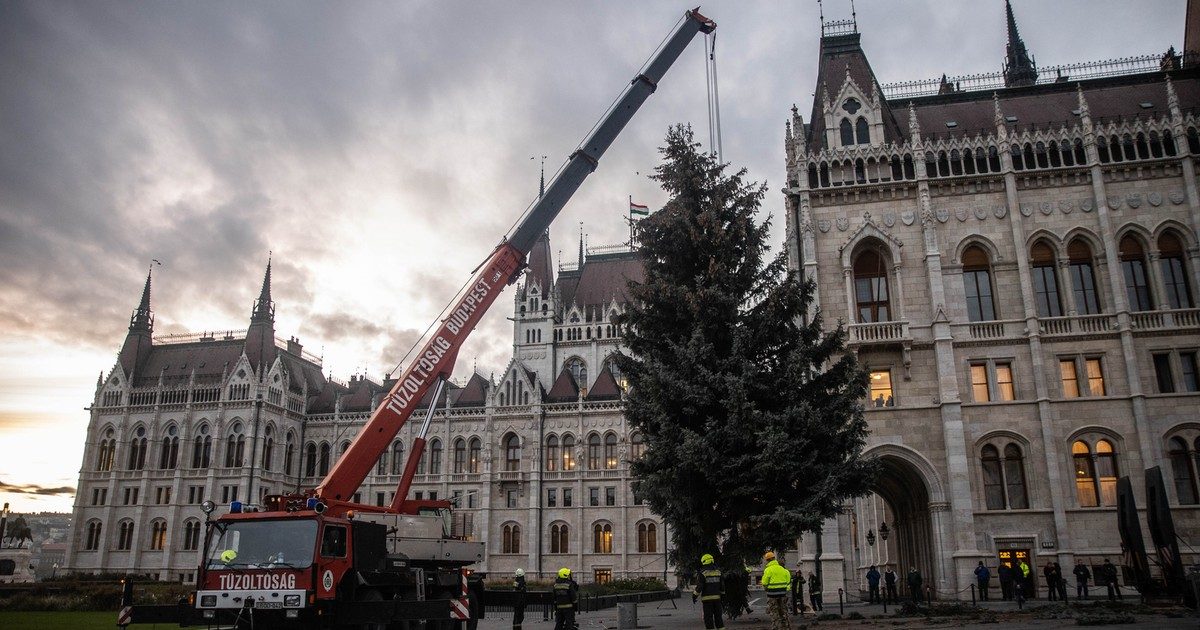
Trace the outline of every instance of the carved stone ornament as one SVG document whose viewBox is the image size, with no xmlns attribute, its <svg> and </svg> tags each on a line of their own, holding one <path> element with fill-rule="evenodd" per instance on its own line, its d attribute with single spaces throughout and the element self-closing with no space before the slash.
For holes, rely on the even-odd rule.
<svg viewBox="0 0 1200 630">
<path fill-rule="evenodd" d="M 1028 217 L 1032 215 L 1033 211 L 1031 204 L 1020 204 L 1020 212 L 1023 216 Z"/>
<path fill-rule="evenodd" d="M 1156 207 L 1160 206 L 1163 202 L 1163 198 L 1161 193 L 1157 192 L 1149 192 L 1146 197 L 1148 203 L 1152 206 Z"/>
<path fill-rule="evenodd" d="M 960 207 L 955 210 L 955 217 L 961 222 L 966 220 L 968 216 L 968 212 L 966 208 Z"/>
<path fill-rule="evenodd" d="M 1048 201 L 1044 201 L 1039 204 L 1039 211 L 1044 215 L 1050 215 L 1053 210 L 1053 204 Z"/>
<path fill-rule="evenodd" d="M 944 223 L 948 221 L 950 214 L 948 210 L 944 208 L 940 208 L 936 210 L 936 217 L 939 222 Z"/>
<path fill-rule="evenodd" d="M 1058 203 L 1058 207 L 1060 211 L 1064 214 L 1069 214 L 1074 211 L 1075 206 L 1075 202 L 1071 200 L 1060 200 Z"/>
<path fill-rule="evenodd" d="M 1168 197 L 1173 204 L 1177 205 L 1182 204 L 1185 199 L 1184 192 L 1180 190 L 1171 191 L 1168 195 Z"/>
<path fill-rule="evenodd" d="M 901 214 L 901 220 L 906 226 L 910 226 L 914 223 L 916 219 L 916 215 L 914 211 L 906 211 Z"/>
<path fill-rule="evenodd" d="M 1107 196 L 1107 203 L 1110 209 L 1115 210 L 1119 210 L 1121 206 L 1122 201 L 1120 197 L 1116 196 Z"/>
<path fill-rule="evenodd" d="M 1094 201 L 1090 198 L 1085 198 L 1079 204 L 1082 211 L 1086 213 L 1090 213 L 1094 208 Z"/>
<path fill-rule="evenodd" d="M 987 209 L 983 207 L 976 207 L 973 212 L 976 219 L 981 220 L 985 220 L 988 214 Z"/>
<path fill-rule="evenodd" d="M 993 210 L 993 214 L 996 218 L 1001 219 L 1007 215 L 1008 211 L 1006 205 L 1002 205 L 994 208 Z"/>
<path fill-rule="evenodd" d="M 846 231 L 849 226 L 849 221 L 848 217 L 843 217 L 836 218 L 836 224 L 839 231 Z"/>
<path fill-rule="evenodd" d="M 883 222 L 885 226 L 890 228 L 894 226 L 896 222 L 896 214 L 893 212 L 885 212 L 883 215 Z"/>
<path fill-rule="evenodd" d="M 1126 201 L 1131 209 L 1136 209 L 1140 207 L 1142 203 L 1142 197 L 1141 193 L 1129 193 L 1127 196 Z"/>
<path fill-rule="evenodd" d="M 817 222 L 817 226 L 821 233 L 827 233 L 831 230 L 832 225 L 831 221 L 827 219 L 819 219 Z"/>
</svg>

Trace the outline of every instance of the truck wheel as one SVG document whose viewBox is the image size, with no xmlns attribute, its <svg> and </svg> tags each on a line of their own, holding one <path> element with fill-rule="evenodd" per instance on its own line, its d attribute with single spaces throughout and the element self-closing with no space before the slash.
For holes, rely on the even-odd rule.
<svg viewBox="0 0 1200 630">
<path fill-rule="evenodd" d="M 383 601 L 383 597 L 379 591 L 373 589 L 369 589 L 359 593 L 356 601 L 365 602 L 376 602 Z M 360 630 L 387 630 L 389 624 L 383 623 L 368 623 L 359 626 Z"/>
</svg>

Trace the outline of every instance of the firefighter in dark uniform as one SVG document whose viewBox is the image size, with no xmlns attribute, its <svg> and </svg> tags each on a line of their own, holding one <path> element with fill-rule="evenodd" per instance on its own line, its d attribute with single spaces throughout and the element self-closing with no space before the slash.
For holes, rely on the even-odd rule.
<svg viewBox="0 0 1200 630">
<path fill-rule="evenodd" d="M 714 557 L 710 554 L 704 554 L 701 558 L 702 569 L 695 592 L 699 597 L 702 603 L 705 628 L 723 630 L 722 606 L 721 599 L 723 595 L 723 583 L 721 571 L 716 567 Z"/>
<path fill-rule="evenodd" d="M 523 569 L 517 568 L 514 574 L 513 589 L 515 594 L 513 606 L 513 630 L 521 630 L 523 622 L 527 593 L 527 588 L 525 575 Z"/>
<path fill-rule="evenodd" d="M 571 577 L 571 569 L 563 567 L 558 572 L 558 576 L 553 585 L 553 599 L 555 607 L 555 623 L 554 630 L 575 630 L 575 609 L 578 599 L 578 585 Z"/>
</svg>

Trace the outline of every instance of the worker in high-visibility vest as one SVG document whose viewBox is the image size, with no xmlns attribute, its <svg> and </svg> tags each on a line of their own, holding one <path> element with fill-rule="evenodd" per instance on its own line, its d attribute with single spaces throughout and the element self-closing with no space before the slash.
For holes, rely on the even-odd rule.
<svg viewBox="0 0 1200 630">
<path fill-rule="evenodd" d="M 702 569 L 697 584 L 693 592 L 694 596 L 698 596 L 702 603 L 705 628 L 722 630 L 724 629 L 721 605 L 721 600 L 724 593 L 722 575 L 720 569 L 716 567 L 714 557 L 707 553 L 701 556 Z"/>
<path fill-rule="evenodd" d="M 563 567 L 558 572 L 558 576 L 553 585 L 553 599 L 556 614 L 554 630 L 575 630 L 575 610 L 578 598 L 578 585 L 571 577 L 571 569 Z"/>
<path fill-rule="evenodd" d="M 761 583 L 765 590 L 768 600 L 768 609 L 772 619 L 772 630 L 790 630 L 790 622 L 786 609 L 786 601 L 792 579 L 790 572 L 779 564 L 773 552 L 769 551 L 762 557 L 767 563 L 764 569 Z"/>
</svg>

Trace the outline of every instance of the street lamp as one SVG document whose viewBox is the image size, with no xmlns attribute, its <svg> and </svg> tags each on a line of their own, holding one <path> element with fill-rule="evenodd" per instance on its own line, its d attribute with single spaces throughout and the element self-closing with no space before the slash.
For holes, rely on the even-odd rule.
<svg viewBox="0 0 1200 630">
<path fill-rule="evenodd" d="M 56 575 L 57 570 L 59 567 L 59 565 L 56 561 L 52 566 L 52 574 L 51 578 L 53 579 Z"/>
<path fill-rule="evenodd" d="M 866 540 L 869 546 L 874 546 L 875 544 L 876 538 L 874 530 L 869 530 L 866 535 Z M 883 531 L 881 528 L 881 533 Z"/>
<path fill-rule="evenodd" d="M 887 541 L 890 531 L 886 522 L 882 522 L 880 526 L 879 533 L 880 537 L 883 541 Z"/>
</svg>

